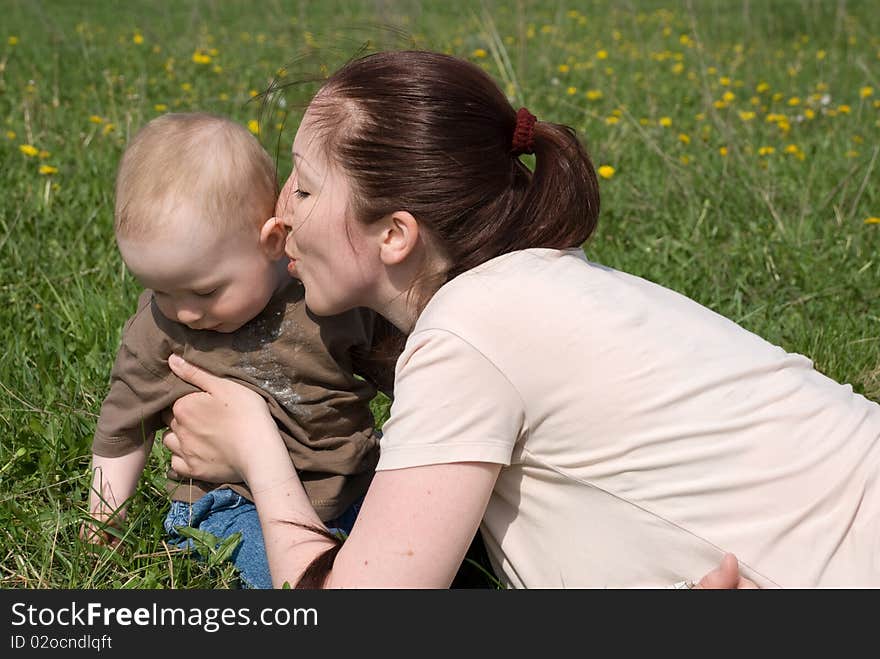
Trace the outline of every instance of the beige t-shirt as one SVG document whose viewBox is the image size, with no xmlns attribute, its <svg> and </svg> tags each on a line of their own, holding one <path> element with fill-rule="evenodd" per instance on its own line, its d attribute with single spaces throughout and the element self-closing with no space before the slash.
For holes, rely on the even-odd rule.
<svg viewBox="0 0 880 659">
<path fill-rule="evenodd" d="M 503 464 L 481 527 L 495 570 L 512 587 L 659 587 L 698 577 L 717 566 L 724 551 L 736 553 L 744 575 L 764 586 L 880 586 L 880 406 L 814 370 L 808 358 L 787 352 L 682 295 L 644 280 L 588 261 L 580 250 L 531 249 L 500 256 L 442 286 L 420 317 L 397 364 L 394 402 L 383 432 L 378 470 L 463 461 L 485 461 Z"/>
</svg>

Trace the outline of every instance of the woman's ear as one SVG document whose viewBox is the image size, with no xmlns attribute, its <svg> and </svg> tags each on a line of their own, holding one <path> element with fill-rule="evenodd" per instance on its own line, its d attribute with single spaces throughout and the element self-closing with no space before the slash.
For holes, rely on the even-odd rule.
<svg viewBox="0 0 880 659">
<path fill-rule="evenodd" d="M 384 265 L 390 266 L 399 264 L 406 260 L 419 243 L 419 223 L 412 214 L 406 211 L 397 211 L 383 219 L 381 223 L 380 246 L 380 257 Z"/>
<path fill-rule="evenodd" d="M 284 253 L 287 232 L 284 226 L 277 217 L 271 217 L 261 226 L 259 241 L 262 249 L 269 259 L 275 260 L 280 258 Z"/>
</svg>

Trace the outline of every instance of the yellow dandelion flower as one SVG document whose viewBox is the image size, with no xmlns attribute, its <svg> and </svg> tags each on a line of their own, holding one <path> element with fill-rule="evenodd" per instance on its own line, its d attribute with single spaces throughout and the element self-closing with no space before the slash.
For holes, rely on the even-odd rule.
<svg viewBox="0 0 880 659">
<path fill-rule="evenodd" d="M 684 164 L 685 166 L 689 164 L 691 160 L 689 156 L 685 155 L 679 156 L 679 160 L 683 166 Z"/>
<path fill-rule="evenodd" d="M 759 156 L 766 156 L 771 155 L 775 153 L 775 148 L 771 146 L 763 146 L 759 148 L 758 153 Z"/>
<path fill-rule="evenodd" d="M 7 42 L 9 46 L 14 46 L 18 44 L 20 39 L 16 36 L 9 36 Z"/>
<path fill-rule="evenodd" d="M 789 106 L 799 106 L 801 103 L 801 99 L 798 97 L 790 97 L 787 102 Z"/>
<path fill-rule="evenodd" d="M 591 101 L 600 100 L 603 96 L 603 92 L 599 90 L 593 89 L 589 89 L 585 94 L 586 98 Z"/>
<path fill-rule="evenodd" d="M 784 97 L 784 94 L 780 92 L 777 92 L 772 95 L 772 100 L 775 102 L 781 101 Z"/>
<path fill-rule="evenodd" d="M 859 135 L 855 135 L 851 138 L 854 144 L 863 144 L 864 142 L 864 138 Z"/>
<path fill-rule="evenodd" d="M 248 122 L 248 129 L 255 135 L 260 135 L 260 129 L 259 122 L 253 119 Z"/>
<path fill-rule="evenodd" d="M 798 153 L 799 149 L 798 145 L 790 144 L 785 147 L 784 152 L 790 154 L 794 154 Z"/>
<path fill-rule="evenodd" d="M 570 70 L 570 66 L 567 64 L 560 64 L 557 68 L 558 72 L 561 73 L 568 73 Z"/>
<path fill-rule="evenodd" d="M 647 126 L 651 124 L 650 119 L 646 118 L 640 118 L 638 123 L 642 126 Z"/>
<path fill-rule="evenodd" d="M 605 122 L 608 125 L 614 125 L 616 124 L 620 121 L 619 117 L 615 116 L 610 116 L 606 117 Z"/>
<path fill-rule="evenodd" d="M 139 33 L 135 33 L 132 38 L 133 43 L 134 43 L 138 45 L 143 44 L 144 40 L 144 37 Z"/>
<path fill-rule="evenodd" d="M 41 159 L 45 159 L 49 158 L 51 155 L 50 151 L 45 150 L 40 150 L 37 156 Z"/>
<path fill-rule="evenodd" d="M 188 82 L 185 82 L 180 85 L 182 91 L 187 92 L 191 91 L 192 89 L 192 84 Z"/>
<path fill-rule="evenodd" d="M 845 153 L 846 158 L 855 158 L 859 156 L 859 152 L 854 150 L 850 150 Z"/>
<path fill-rule="evenodd" d="M 569 86 L 566 91 L 568 95 L 575 95 L 577 92 L 577 88 L 573 86 Z"/>
<path fill-rule="evenodd" d="M 253 89 L 250 89 L 248 93 L 251 98 L 257 97 L 259 93 L 257 90 Z"/>
<path fill-rule="evenodd" d="M 844 114 L 848 114 L 851 112 L 851 108 L 849 105 L 844 104 L 840 105 L 839 105 L 837 109 L 839 113 Z"/>
<path fill-rule="evenodd" d="M 609 165 L 603 165 L 598 168 L 597 172 L 599 176 L 605 179 L 609 179 L 613 177 L 615 173 L 615 168 Z"/>
<path fill-rule="evenodd" d="M 219 65 L 215 65 L 212 69 L 213 73 L 219 74 L 223 72 L 223 68 Z"/>
<path fill-rule="evenodd" d="M 11 130 L 9 130 L 5 132 L 7 139 L 12 140 L 16 139 L 17 136 L 15 132 Z"/>
<path fill-rule="evenodd" d="M 723 95 L 722 96 L 722 100 L 726 102 L 726 103 L 730 103 L 735 100 L 736 97 L 734 93 L 730 91 L 725 91 Z"/>
<path fill-rule="evenodd" d="M 102 129 L 102 135 L 107 135 L 115 130 L 115 124 L 111 123 L 106 123 Z"/>
<path fill-rule="evenodd" d="M 604 60 L 608 58 L 608 53 L 606 50 L 602 49 L 603 50 L 599 50 L 596 54 L 596 58 L 602 60 Z"/>
<path fill-rule="evenodd" d="M 207 53 L 213 57 L 219 56 L 219 52 L 217 48 L 212 47 Z"/>
<path fill-rule="evenodd" d="M 193 62 L 202 65 L 211 63 L 212 59 L 210 55 L 207 54 L 200 50 L 195 50 L 191 58 Z"/>
<path fill-rule="evenodd" d="M 19 150 L 26 156 L 30 157 L 34 157 L 38 155 L 39 150 L 33 146 L 29 144 L 23 144 L 19 146 Z"/>
<path fill-rule="evenodd" d="M 688 46 L 691 45 L 692 41 L 688 34 L 682 34 L 679 38 L 679 43 L 684 46 Z"/>
<path fill-rule="evenodd" d="M 739 116 L 742 121 L 750 121 L 754 119 L 756 115 L 756 113 L 752 111 L 739 111 Z"/>
<path fill-rule="evenodd" d="M 707 118 L 706 117 L 705 113 L 699 113 L 695 115 L 695 120 L 699 122 L 703 121 Z"/>
<path fill-rule="evenodd" d="M 713 106 L 717 109 L 723 109 L 729 106 L 727 104 L 725 101 L 721 100 L 718 100 L 714 101 Z"/>
<path fill-rule="evenodd" d="M 88 118 L 90 122 L 96 124 L 102 124 L 104 123 L 104 119 L 100 116 L 96 115 L 92 115 Z"/>
<path fill-rule="evenodd" d="M 225 93 L 220 93 L 217 98 L 221 101 L 227 101 L 229 100 L 229 96 L 228 94 L 224 92 Z"/>
<path fill-rule="evenodd" d="M 816 54 L 816 59 L 818 60 L 824 60 L 827 54 L 825 50 L 818 50 Z"/>
<path fill-rule="evenodd" d="M 754 106 L 759 106 L 761 102 L 760 98 L 756 96 L 752 96 L 750 99 L 750 104 Z"/>
<path fill-rule="evenodd" d="M 679 62 L 675 64 L 674 64 L 671 69 L 672 73 L 677 75 L 681 74 L 684 70 L 684 64 L 680 62 Z"/>
<path fill-rule="evenodd" d="M 711 66 L 707 68 L 707 73 L 710 75 L 715 75 L 717 72 L 717 68 L 713 66 Z"/>
<path fill-rule="evenodd" d="M 864 220 L 864 224 L 868 225 L 871 224 L 877 225 L 880 224 L 880 217 L 869 217 Z"/>
<path fill-rule="evenodd" d="M 804 112 L 804 116 L 809 120 L 813 119 L 815 116 L 815 111 L 809 108 L 807 108 Z"/>
<path fill-rule="evenodd" d="M 728 155 L 729 151 L 727 147 L 723 146 L 719 148 L 719 153 L 722 157 L 726 157 Z"/>
<path fill-rule="evenodd" d="M 756 91 L 759 93 L 763 93 L 769 91 L 770 87 L 768 83 L 764 82 L 760 82 L 756 87 Z"/>
<path fill-rule="evenodd" d="M 38 173 L 42 175 L 47 175 L 45 176 L 52 175 L 58 173 L 58 168 L 45 164 L 44 164 L 39 167 Z"/>
<path fill-rule="evenodd" d="M 477 48 L 472 52 L 472 56 L 476 58 L 486 58 L 488 54 L 488 53 L 485 49 L 481 48 Z"/>
<path fill-rule="evenodd" d="M 731 82 L 730 78 L 726 76 L 724 76 L 719 79 L 719 83 L 723 86 L 730 86 Z"/>
<path fill-rule="evenodd" d="M 861 87 L 859 92 L 860 98 L 867 98 L 872 96 L 874 92 L 873 88 L 869 86 Z"/>
<path fill-rule="evenodd" d="M 672 121 L 670 117 L 666 116 L 659 118 L 659 125 L 663 127 L 671 127 L 672 125 Z"/>
<path fill-rule="evenodd" d="M 678 136 L 679 141 L 686 145 L 690 144 L 691 140 L 690 136 L 684 133 L 680 133 Z"/>
<path fill-rule="evenodd" d="M 168 108 L 167 104 L 162 103 L 158 103 L 154 105 L 154 110 L 157 112 L 166 112 Z"/>
</svg>

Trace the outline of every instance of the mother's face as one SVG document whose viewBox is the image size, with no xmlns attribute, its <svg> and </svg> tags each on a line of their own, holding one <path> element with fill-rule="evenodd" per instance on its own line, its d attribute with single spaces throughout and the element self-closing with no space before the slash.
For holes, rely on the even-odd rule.
<svg viewBox="0 0 880 659">
<path fill-rule="evenodd" d="M 287 270 L 304 283 L 306 304 L 313 313 L 320 315 L 333 315 L 358 306 L 370 306 L 379 260 L 370 257 L 374 253 L 360 223 L 351 215 L 350 203 L 352 188 L 345 174 L 326 160 L 307 112 L 294 140 L 293 151 L 294 169 L 280 193 L 276 214 L 288 231 L 285 251 L 292 261 Z"/>
</svg>

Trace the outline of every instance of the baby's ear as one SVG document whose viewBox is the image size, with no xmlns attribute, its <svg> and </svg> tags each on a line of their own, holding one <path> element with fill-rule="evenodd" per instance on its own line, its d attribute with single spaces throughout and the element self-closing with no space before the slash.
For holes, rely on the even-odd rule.
<svg viewBox="0 0 880 659">
<path fill-rule="evenodd" d="M 260 232 L 260 243 L 261 247 L 269 258 L 274 260 L 279 258 L 283 255 L 286 238 L 286 229 L 277 217 L 271 217 L 262 226 Z"/>
</svg>

